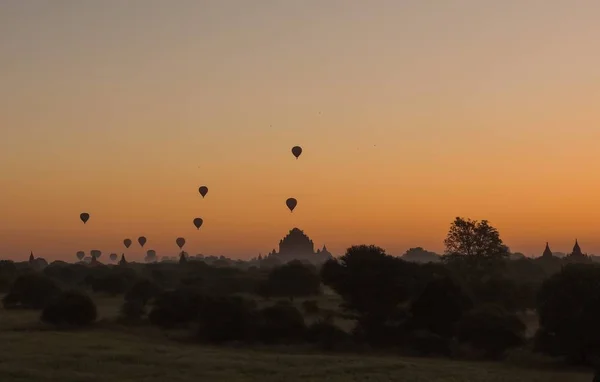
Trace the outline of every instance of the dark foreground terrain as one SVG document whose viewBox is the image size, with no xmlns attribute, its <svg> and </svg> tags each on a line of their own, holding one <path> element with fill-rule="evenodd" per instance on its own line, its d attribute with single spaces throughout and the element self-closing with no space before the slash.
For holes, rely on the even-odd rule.
<svg viewBox="0 0 600 382">
<path fill-rule="evenodd" d="M 71 331 L 57 331 L 40 324 L 38 312 L 0 310 L 0 382 L 33 382 L 54 381 L 67 382 L 144 381 L 150 382 L 219 381 L 364 381 L 453 382 L 496 381 L 517 382 L 556 381 L 589 382 L 592 378 L 589 372 L 568 372 L 545 368 L 538 369 L 518 367 L 508 362 L 502 363 L 470 362 L 435 359 L 347 355 L 300 354 L 294 349 L 249 350 L 184 344 L 165 338 L 164 334 L 151 328 L 127 329 L 101 321 L 117 314 L 119 300 L 99 299 L 98 304 L 101 322 L 93 328 Z"/>
</svg>

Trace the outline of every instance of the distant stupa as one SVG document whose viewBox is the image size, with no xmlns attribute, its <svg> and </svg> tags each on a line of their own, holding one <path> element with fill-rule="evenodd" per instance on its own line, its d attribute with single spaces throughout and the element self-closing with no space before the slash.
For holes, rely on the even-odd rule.
<svg viewBox="0 0 600 382">
<path fill-rule="evenodd" d="M 313 242 L 303 231 L 298 228 L 294 228 L 279 242 L 279 250 L 277 253 L 274 249 L 269 253 L 268 258 L 272 257 L 284 262 L 288 262 L 294 260 L 307 261 L 313 263 L 322 263 L 333 257 L 332 255 L 327 249 L 325 245 L 320 249 L 315 252 Z"/>
<path fill-rule="evenodd" d="M 547 241 L 545 249 L 542 255 L 542 258 L 549 258 L 554 257 L 552 251 L 550 249 L 549 244 Z"/>
</svg>

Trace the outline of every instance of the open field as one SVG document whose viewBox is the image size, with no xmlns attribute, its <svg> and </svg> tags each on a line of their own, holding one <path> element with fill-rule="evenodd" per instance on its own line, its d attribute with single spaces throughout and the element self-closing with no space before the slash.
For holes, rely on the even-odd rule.
<svg viewBox="0 0 600 382">
<path fill-rule="evenodd" d="M 555 381 L 590 382 L 590 374 L 530 370 L 511 367 L 502 364 L 457 362 L 442 360 L 378 357 L 278 354 L 271 352 L 231 349 L 179 344 L 156 339 L 144 339 L 136 335 L 98 329 L 78 332 L 0 332 L 0 381 L 20 382 L 57 381 L 65 382 L 120 381 L 146 381 L 150 382 L 169 381 L 320 381 L 426 381 L 453 382 L 463 381 L 518 382 Z"/>
<path fill-rule="evenodd" d="M 50 330 L 38 322 L 39 312 L 0 310 L 0 382 L 32 382 L 55 381 L 66 382 L 125 381 L 172 382 L 203 381 L 371 381 L 460 382 L 489 381 L 523 382 L 550 381 L 589 382 L 592 378 L 590 373 L 562 372 L 548 369 L 540 370 L 526 369 L 503 363 L 468 362 L 432 359 L 347 355 L 300 354 L 296 351 L 254 350 L 184 344 L 166 339 L 160 331 L 149 328 L 131 330 L 104 323 L 93 329 L 66 332 Z M 116 316 L 121 299 L 96 298 L 100 319 L 109 319 Z"/>
</svg>

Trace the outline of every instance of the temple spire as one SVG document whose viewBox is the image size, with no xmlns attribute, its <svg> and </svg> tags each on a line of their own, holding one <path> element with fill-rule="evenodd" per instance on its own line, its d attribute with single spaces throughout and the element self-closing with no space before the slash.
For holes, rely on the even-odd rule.
<svg viewBox="0 0 600 382">
<path fill-rule="evenodd" d="M 575 244 L 573 248 L 572 255 L 579 256 L 583 255 L 583 254 L 580 247 L 578 243 L 578 242 L 577 238 Z"/>
<path fill-rule="evenodd" d="M 542 257 L 552 257 L 553 255 L 552 251 L 550 249 L 549 244 L 547 241 L 545 249 L 543 253 Z"/>
</svg>

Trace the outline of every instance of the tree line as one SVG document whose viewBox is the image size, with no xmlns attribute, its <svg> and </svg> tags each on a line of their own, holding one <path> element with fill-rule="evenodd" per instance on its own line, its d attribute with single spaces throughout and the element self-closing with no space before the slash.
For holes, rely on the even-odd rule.
<svg viewBox="0 0 600 382">
<path fill-rule="evenodd" d="M 273 344 L 282 343 L 312 344 L 327 350 L 370 349 L 414 355 L 460 357 L 503 358 L 511 348 L 521 348 L 561 358 L 576 364 L 591 364 L 600 352 L 600 327 L 596 323 L 600 317 L 600 266 L 567 258 L 511 259 L 509 248 L 502 242 L 499 232 L 487 222 L 458 218 L 452 224 L 445 241 L 446 251 L 439 262 L 415 263 L 388 254 L 376 245 L 360 245 L 349 247 L 344 255 L 317 266 L 296 261 L 273 267 L 242 267 L 209 265 L 202 261 L 116 266 L 89 267 L 81 264 L 53 263 L 41 271 L 20 267 L 9 261 L 0 261 L 0 285 L 7 293 L 2 301 L 6 309 L 39 309 L 43 322 L 63 327 L 90 325 L 97 319 L 96 307 L 89 294 L 123 295 L 123 302 L 118 323 L 124 325 L 152 325 L 166 330 L 185 329 L 199 342 L 221 343 L 228 342 Z M 538 315 L 539 327 L 532 339 L 526 336 L 527 327 L 521 319 L 526 312 Z M 321 306 L 324 290 L 335 292 L 341 299 L 340 307 Z M 352 323 L 351 327 L 341 327 L 340 322 Z"/>
</svg>

